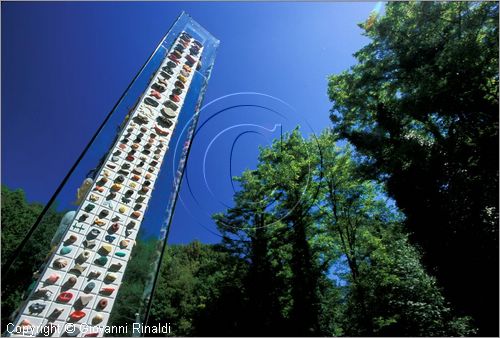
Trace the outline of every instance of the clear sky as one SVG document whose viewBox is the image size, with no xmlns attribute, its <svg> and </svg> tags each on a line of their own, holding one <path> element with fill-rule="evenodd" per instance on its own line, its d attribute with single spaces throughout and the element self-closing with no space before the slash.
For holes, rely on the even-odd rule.
<svg viewBox="0 0 500 338">
<path fill-rule="evenodd" d="M 220 99 L 202 110 L 199 124 L 201 128 L 194 142 L 188 165 L 188 172 L 183 184 L 170 235 L 170 243 L 184 243 L 196 238 L 205 242 L 218 241 L 209 215 L 231 204 L 232 185 L 229 177 L 255 165 L 258 146 L 279 135 L 279 124 L 285 132 L 300 123 L 305 134 L 316 133 L 329 126 L 329 102 L 327 96 L 327 75 L 342 71 L 355 63 L 352 54 L 368 42 L 357 24 L 365 20 L 375 6 L 375 2 L 331 3 L 180 3 L 57 2 L 47 3 L 2 2 L 2 136 L 2 183 L 12 188 L 24 188 L 29 201 L 47 202 L 96 130 L 178 15 L 184 10 L 221 41 L 204 104 Z M 245 107 L 223 110 L 236 105 L 258 105 L 266 108 Z M 261 93 L 231 95 L 243 92 Z M 222 111 L 216 118 L 209 118 Z"/>
</svg>

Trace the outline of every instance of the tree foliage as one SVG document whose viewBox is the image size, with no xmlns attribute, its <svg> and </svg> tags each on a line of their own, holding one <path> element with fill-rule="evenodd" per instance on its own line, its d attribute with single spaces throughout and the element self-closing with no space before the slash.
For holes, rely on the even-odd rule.
<svg viewBox="0 0 500 338">
<path fill-rule="evenodd" d="M 27 294 L 34 281 L 33 275 L 45 261 L 51 249 L 50 241 L 64 214 L 56 211 L 55 208 L 50 208 L 22 250 L 18 253 L 10 270 L 1 272 L 8 274 L 2 280 L 2 331 L 9 321 L 10 316 L 17 310 L 22 300 Z M 2 185 L 1 212 L 1 242 L 2 264 L 12 255 L 40 214 L 43 209 L 43 205 L 36 203 L 28 204 L 25 198 L 24 192 L 20 189 L 13 191 Z"/>
<path fill-rule="evenodd" d="M 231 254 L 244 260 L 248 266 L 243 285 L 246 302 L 263 311 L 244 314 L 254 321 L 273 324 L 261 327 L 262 331 L 249 331 L 253 334 L 345 335 L 462 335 L 474 333 L 467 317 L 455 317 L 435 281 L 422 267 L 420 253 L 410 244 L 401 224 L 404 218 L 387 199 L 382 186 L 359 175 L 359 167 L 349 147 L 337 147 L 334 135 L 328 130 L 317 138 L 304 139 L 297 130 L 274 142 L 271 147 L 262 149 L 257 169 L 245 172 L 238 180 L 242 189 L 235 194 L 235 205 L 224 213 L 215 215 L 215 220 L 224 237 L 225 247 Z M 346 262 L 347 273 L 337 273 L 333 267 Z M 299 321 L 295 313 L 306 308 L 310 313 Z M 338 282 L 339 276 L 347 285 L 343 287 Z"/>
<path fill-rule="evenodd" d="M 333 134 L 327 130 L 318 137 L 304 138 L 298 128 L 260 152 L 257 169 L 247 171 L 237 178 L 239 189 L 234 198 L 234 207 L 213 216 L 222 235 L 221 244 L 208 245 L 195 242 L 185 245 L 171 245 L 166 248 L 148 324 L 170 323 L 174 336 L 225 335 L 301 335 L 462 335 L 472 333 L 468 319 L 455 317 L 433 278 L 426 273 L 417 250 L 409 243 L 401 225 L 404 218 L 388 201 L 382 186 L 359 175 L 359 167 L 349 147 L 339 147 Z M 133 250 L 109 324 L 132 324 L 145 305 L 161 243 L 156 240 L 140 238 Z"/>
<path fill-rule="evenodd" d="M 333 104 L 331 117 L 336 133 L 354 145 L 364 166 L 366 176 L 385 182 L 389 193 L 406 216 L 405 224 L 412 235 L 412 240 L 423 249 L 426 266 L 435 274 L 444 289 L 446 297 L 452 301 L 459 313 L 472 315 L 484 335 L 498 335 L 498 77 L 498 2 L 396 2 L 387 4 L 385 16 L 365 27 L 365 33 L 372 41 L 354 55 L 359 62 L 348 71 L 330 77 L 328 92 Z M 480 281 L 481 287 L 464 276 L 466 267 L 474 267 L 474 279 Z"/>
<path fill-rule="evenodd" d="M 196 241 L 186 245 L 172 245 L 167 247 L 164 260 L 161 266 L 161 272 L 150 315 L 149 326 L 158 323 L 171 323 L 172 330 L 171 334 L 175 336 L 196 336 L 229 335 L 238 330 L 239 323 L 237 318 L 241 318 L 243 302 L 241 292 L 241 283 L 240 278 L 241 268 L 240 264 L 217 246 L 203 244 Z"/>
<path fill-rule="evenodd" d="M 400 226 L 405 217 L 391 204 L 381 184 L 360 177 L 359 167 L 353 156 L 349 146 L 339 147 L 335 145 L 336 137 L 327 130 L 317 139 L 321 149 L 322 189 L 323 212 L 322 221 L 326 231 L 338 248 L 349 268 L 349 286 L 342 324 L 344 333 L 350 336 L 414 336 L 465 335 L 474 333 L 467 318 L 455 318 L 434 279 L 426 273 L 417 250 L 408 243 L 407 235 Z"/>
<path fill-rule="evenodd" d="M 148 324 L 170 323 L 174 336 L 262 336 L 433 336 L 498 335 L 498 2 L 465 3 L 451 2 L 396 2 L 387 4 L 385 16 L 377 20 L 373 15 L 363 27 L 371 42 L 355 54 L 359 62 L 348 71 L 330 77 L 328 92 L 333 104 L 331 115 L 334 127 L 318 136 L 304 137 L 298 128 L 260 150 L 257 167 L 235 178 L 239 185 L 231 207 L 213 216 L 223 240 L 212 246 L 195 241 L 187 245 L 167 245 Z M 109 324 L 131 324 L 146 305 L 162 243 L 157 240 L 139 237 L 126 271 Z M 18 305 L 32 280 L 32 274 L 46 258 L 51 237 L 63 215 L 51 209 L 17 259 L 13 277 L 2 285 L 2 324 Z M 9 257 L 42 209 L 42 205 L 26 203 L 23 192 L 2 188 L 2 258 Z"/>
</svg>

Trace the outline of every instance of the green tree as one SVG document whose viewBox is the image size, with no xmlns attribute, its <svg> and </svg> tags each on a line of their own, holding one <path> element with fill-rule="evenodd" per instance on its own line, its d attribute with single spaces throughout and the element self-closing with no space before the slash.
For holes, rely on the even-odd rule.
<svg viewBox="0 0 500 338">
<path fill-rule="evenodd" d="M 323 224 L 334 240 L 333 245 L 338 247 L 349 268 L 347 303 L 343 320 L 343 331 L 350 336 L 423 336 L 464 335 L 472 333 L 467 318 L 454 319 L 434 279 L 428 275 L 422 265 L 419 253 L 408 243 L 406 235 L 401 227 L 403 217 L 395 208 L 390 207 L 381 184 L 360 177 L 357 163 L 353 158 L 350 146 L 336 147 L 336 139 L 330 131 L 326 131 L 317 139 L 321 150 L 322 183 L 323 217 Z"/>
<path fill-rule="evenodd" d="M 203 244 L 196 241 L 186 245 L 172 245 L 167 248 L 161 267 L 161 273 L 150 315 L 149 326 L 158 323 L 171 323 L 172 335 L 179 336 L 192 336 L 231 335 L 240 332 L 239 323 L 242 303 L 240 274 L 241 268 L 238 260 L 224 252 L 218 246 Z"/>
<path fill-rule="evenodd" d="M 254 335 L 282 335 L 287 326 L 286 319 L 286 311 L 282 311 L 290 302 L 285 276 L 289 271 L 288 267 L 281 264 L 283 257 L 290 252 L 289 247 L 275 237 L 279 233 L 284 233 L 285 225 L 266 210 L 270 203 L 270 187 L 262 183 L 263 178 L 260 171 L 245 171 L 242 176 L 236 178 L 242 188 L 234 196 L 235 206 L 222 213 L 213 216 L 222 235 L 222 241 L 225 248 L 230 254 L 243 260 L 245 267 L 243 278 L 244 299 L 245 305 L 244 309 L 245 313 L 241 316 L 241 334 Z"/>
<path fill-rule="evenodd" d="M 412 235 L 412 240 L 424 249 L 424 261 L 443 287 L 446 296 L 454 305 L 460 315 L 472 314 L 483 335 L 498 335 L 498 20 L 498 2 L 388 2 L 384 17 L 365 26 L 365 34 L 373 41 L 355 54 L 358 63 L 348 71 L 330 77 L 328 92 L 333 104 L 331 117 L 335 132 L 355 146 L 367 177 L 379 179 L 387 184 L 388 192 L 406 216 L 405 224 Z M 473 276 L 480 286 L 464 276 L 464 269 L 474 267 Z"/>
<path fill-rule="evenodd" d="M 11 190 L 2 184 L 1 190 L 2 196 L 1 202 L 2 214 L 1 245 L 2 267 L 4 264 L 6 259 L 10 258 L 13 252 L 18 246 L 25 236 L 27 231 L 35 222 L 43 208 L 43 205 L 33 205 L 29 206 L 26 201 L 24 191 L 20 189 L 16 190 Z"/>
<path fill-rule="evenodd" d="M 2 291 L 2 332 L 11 320 L 10 316 L 18 309 L 24 297 L 26 297 L 35 280 L 33 275 L 46 260 L 51 249 L 50 242 L 64 214 L 56 211 L 55 208 L 50 208 L 45 215 L 34 232 L 23 248 L 17 255 L 9 271 L 3 270 Z M 1 212 L 2 217 L 1 222 L 2 232 L 1 236 L 2 264 L 12 255 L 42 211 L 43 205 L 36 203 L 28 203 L 25 198 L 24 192 L 20 189 L 13 191 L 2 185 Z"/>
<path fill-rule="evenodd" d="M 227 232 L 237 236 L 239 244 L 243 244 L 250 259 L 249 280 L 249 304 L 260 304 L 261 308 L 276 309 L 276 304 L 281 304 L 282 310 L 281 315 L 277 315 L 275 310 L 265 314 L 267 318 L 260 318 L 258 322 L 269 324 L 261 328 L 264 333 L 299 335 L 319 335 L 319 292 L 321 272 L 317 257 L 318 252 L 311 248 L 310 239 L 315 236 L 314 221 L 317 213 L 314 208 L 319 190 L 319 186 L 316 179 L 315 154 L 311 150 L 307 141 L 297 129 L 275 141 L 269 148 L 261 148 L 257 170 L 245 172 L 239 180 L 242 190 L 235 195 L 235 206 L 224 215 L 216 216 L 219 228 L 228 239 Z M 285 281 L 288 286 L 276 292 L 276 286 Z M 274 268 L 273 259 L 282 260 Z M 262 290 L 251 291 L 258 285 L 262 285 Z M 282 327 L 276 324 L 282 322 Z M 278 280 L 272 276 L 279 276 Z"/>
<path fill-rule="evenodd" d="M 319 310 L 318 289 L 318 281 L 320 277 L 319 267 L 310 246 L 309 240 L 315 216 L 313 209 L 317 199 L 318 184 L 315 178 L 314 154 L 306 141 L 296 129 L 282 140 L 275 142 L 272 147 L 261 150 L 259 169 L 269 176 L 274 178 L 274 182 L 271 182 L 271 188 L 276 189 L 279 195 L 276 200 L 278 202 L 276 210 L 278 215 L 290 230 L 287 234 L 292 246 L 290 265 L 292 274 L 291 285 L 291 294 L 293 302 L 290 313 L 290 325 L 293 333 L 297 335 L 317 335 L 319 330 L 318 323 Z"/>
<path fill-rule="evenodd" d="M 351 285 L 345 319 L 345 332 L 349 335 L 394 336 L 465 336 L 476 333 L 472 328 L 467 317 L 455 318 L 451 312 L 434 279 L 428 275 L 422 265 L 418 252 L 410 245 L 400 229 L 396 227 L 382 231 L 375 235 L 368 233 L 364 234 L 364 240 L 368 247 L 369 253 L 364 261 L 359 264 L 359 276 Z"/>
</svg>

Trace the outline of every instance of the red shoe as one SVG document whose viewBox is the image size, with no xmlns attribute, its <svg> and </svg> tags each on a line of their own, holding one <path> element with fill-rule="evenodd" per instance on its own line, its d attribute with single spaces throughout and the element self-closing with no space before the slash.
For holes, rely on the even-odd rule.
<svg viewBox="0 0 500 338">
<path fill-rule="evenodd" d="M 72 320 L 77 321 L 85 317 L 86 315 L 86 313 L 82 311 L 78 310 L 73 312 L 68 316 L 72 319 Z"/>
<path fill-rule="evenodd" d="M 154 126 L 155 130 L 158 134 L 162 136 L 166 136 L 169 135 L 169 131 L 162 128 L 156 125 Z"/>
<path fill-rule="evenodd" d="M 158 91 L 154 90 L 152 90 L 150 94 L 150 96 L 152 96 L 158 99 L 161 99 L 161 95 Z"/>
<path fill-rule="evenodd" d="M 102 288 L 100 291 L 100 293 L 108 294 L 109 295 L 113 293 L 115 289 L 116 288 L 108 287 L 104 287 L 106 288 Z"/>
<path fill-rule="evenodd" d="M 177 64 L 178 64 L 180 63 L 178 59 L 173 55 L 169 55 L 168 58 Z"/>
<path fill-rule="evenodd" d="M 69 292 L 63 292 L 57 297 L 57 301 L 66 303 L 70 301 L 73 297 L 73 294 Z"/>
</svg>

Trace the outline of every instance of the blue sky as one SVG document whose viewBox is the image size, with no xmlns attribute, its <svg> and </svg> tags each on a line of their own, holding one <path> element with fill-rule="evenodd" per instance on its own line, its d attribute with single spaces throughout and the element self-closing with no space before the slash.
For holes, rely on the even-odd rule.
<svg viewBox="0 0 500 338">
<path fill-rule="evenodd" d="M 170 235 L 170 243 L 184 243 L 196 238 L 205 242 L 218 241 L 209 215 L 230 205 L 232 192 L 230 177 L 255 164 L 258 145 L 264 145 L 280 133 L 273 127 L 280 124 L 285 132 L 300 123 L 305 133 L 318 132 L 329 126 L 329 102 L 327 96 L 327 76 L 342 71 L 355 63 L 352 55 L 369 41 L 356 24 L 366 20 L 375 2 L 331 3 L 158 3 L 110 2 L 104 3 L 60 2 L 44 3 L 2 2 L 2 183 L 12 188 L 24 188 L 29 201 L 47 202 L 96 130 L 178 15 L 184 10 L 221 41 L 204 104 L 217 100 L 202 111 L 199 126 L 203 126 L 194 142 L 188 165 L 188 181 L 184 180 Z M 258 105 L 269 109 L 243 107 L 228 110 L 216 118 L 210 119 L 214 114 L 234 105 Z M 234 146 L 232 160 L 229 155 L 235 136 L 247 131 Z"/>
</svg>

